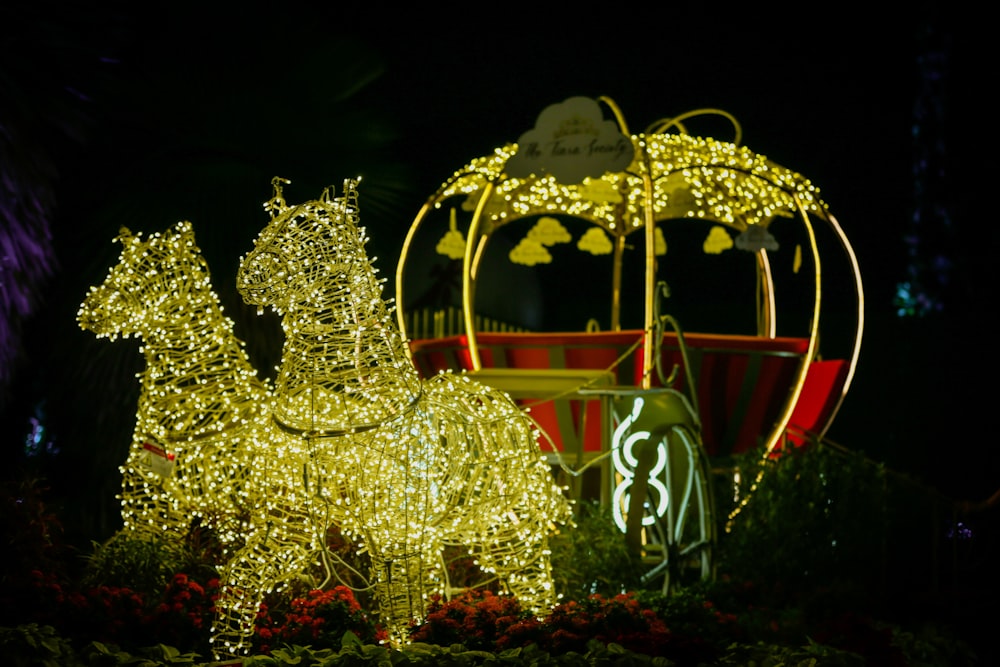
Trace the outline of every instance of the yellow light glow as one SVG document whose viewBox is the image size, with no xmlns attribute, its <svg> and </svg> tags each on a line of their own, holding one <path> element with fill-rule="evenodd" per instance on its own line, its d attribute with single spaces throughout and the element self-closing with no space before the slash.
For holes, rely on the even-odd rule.
<svg viewBox="0 0 1000 667">
<path fill-rule="evenodd" d="M 289 208 L 283 200 L 280 179 L 274 179 L 275 195 L 265 206 L 272 218 L 240 265 L 238 287 L 246 302 L 273 309 L 281 315 L 285 341 L 274 393 L 274 407 L 254 457 L 262 484 L 253 500 L 262 506 L 244 547 L 227 566 L 213 634 L 214 649 L 218 657 L 238 656 L 248 649 L 258 607 L 266 591 L 278 588 L 323 556 L 325 533 L 332 523 L 369 553 L 372 567 L 369 577 L 377 597 L 379 618 L 394 644 L 404 643 L 410 620 L 422 618 L 430 594 L 450 592 L 441 560 L 445 547 L 464 546 L 485 572 L 493 572 L 525 607 L 542 614 L 556 602 L 549 563 L 548 534 L 556 524 L 570 522 L 571 508 L 538 447 L 534 425 L 508 395 L 460 375 L 444 374 L 423 381 L 407 356 L 406 344 L 365 250 L 366 230 L 358 226 L 357 181 L 347 180 L 342 198 L 325 191 L 320 199 Z"/>
<path fill-rule="evenodd" d="M 195 242 L 191 223 L 181 221 L 165 232 L 150 235 L 146 240 L 123 227 L 118 238 L 123 247 L 118 261 L 101 285 L 92 287 L 77 313 L 79 326 L 111 341 L 120 336 L 141 338 L 146 368 L 140 379 L 140 392 L 132 444 L 122 469 L 123 481 L 121 496 L 124 529 L 151 533 L 156 537 L 183 538 L 196 523 L 214 529 L 224 546 L 232 548 L 243 538 L 253 508 L 247 439 L 269 410 L 270 390 L 254 369 L 213 291 L 208 267 Z"/>
<path fill-rule="evenodd" d="M 495 193 L 490 202 L 489 219 L 497 227 L 507 219 L 531 215 L 560 214 L 587 219 L 613 233 L 619 220 L 642 221 L 644 206 L 651 205 L 656 221 L 674 214 L 676 207 L 682 207 L 687 216 L 719 221 L 741 231 L 749 225 L 768 225 L 776 211 L 796 212 L 795 194 L 810 213 L 825 208 L 817 188 L 801 175 L 778 165 L 746 148 L 729 143 L 682 134 L 633 135 L 632 142 L 640 148 L 632 165 L 622 171 L 606 173 L 583 184 L 564 184 L 549 176 L 526 179 L 503 177 L 507 160 L 518 151 L 513 143 L 496 150 L 493 155 L 476 159 L 458 171 L 433 196 L 434 201 L 443 201 L 453 196 L 481 191 L 486 183 L 494 183 Z M 653 183 L 652 197 L 646 197 L 642 187 L 636 185 L 644 173 Z M 597 190 L 615 194 L 604 198 L 593 196 Z"/>
</svg>

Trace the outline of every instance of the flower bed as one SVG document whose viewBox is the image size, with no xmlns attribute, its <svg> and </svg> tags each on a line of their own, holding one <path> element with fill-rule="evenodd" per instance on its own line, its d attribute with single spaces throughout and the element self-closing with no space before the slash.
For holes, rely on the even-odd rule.
<svg viewBox="0 0 1000 667">
<path fill-rule="evenodd" d="M 862 538 L 842 531 L 867 529 L 856 513 L 814 502 L 821 512 L 808 516 L 810 492 L 802 485 L 815 476 L 830 490 L 843 481 L 872 490 L 862 470 L 818 456 L 767 464 L 783 466 L 741 518 L 743 529 L 727 536 L 721 561 L 723 573 L 712 582 L 690 582 L 670 597 L 642 587 L 620 536 L 595 508 L 582 507 L 575 532 L 553 542 L 553 564 L 565 599 L 541 619 L 524 613 L 517 600 L 485 588 L 446 599 L 431 599 L 423 619 L 411 627 L 411 643 L 400 649 L 388 648 L 376 619 L 365 612 L 371 601 L 342 584 L 322 590 L 301 586 L 269 599 L 259 616 L 250 665 L 568 665 L 645 664 L 667 666 L 758 665 L 977 665 L 972 649 L 945 624 L 933 623 L 911 627 L 883 620 L 866 579 L 842 574 L 828 561 L 819 569 L 808 564 L 832 538 L 849 547 Z M 30 488 L 19 487 L 0 517 L 12 545 L 0 587 L 0 653 L 13 665 L 211 665 L 209 635 L 219 583 L 212 540 L 196 533 L 189 544 L 171 547 L 120 533 L 81 556 L 59 543 L 58 522 Z M 482 582 L 459 554 L 451 581 L 466 585 Z M 794 543 L 769 525 L 779 519 L 796 530 Z M 851 548 L 841 563 L 858 563 L 864 550 Z M 863 496 L 858 490 L 849 499 L 837 490 L 840 506 Z M 336 544 L 340 557 L 350 558 L 349 548 Z M 768 554 L 781 554 L 782 562 L 767 561 Z"/>
</svg>

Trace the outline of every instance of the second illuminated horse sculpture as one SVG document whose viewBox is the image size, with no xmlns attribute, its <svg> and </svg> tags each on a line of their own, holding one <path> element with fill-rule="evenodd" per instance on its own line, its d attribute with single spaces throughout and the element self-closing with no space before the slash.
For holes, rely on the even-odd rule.
<svg viewBox="0 0 1000 667">
<path fill-rule="evenodd" d="M 215 530 L 226 550 L 241 541 L 252 513 L 248 437 L 259 429 L 256 423 L 268 413 L 271 391 L 250 363 L 241 340 L 236 337 L 212 287 L 208 265 L 197 246 L 190 222 L 181 222 L 164 232 L 142 237 L 123 227 L 118 238 L 123 245 L 118 263 L 111 268 L 103 284 L 91 288 L 78 312 L 79 326 L 102 337 L 141 337 L 146 370 L 140 375 L 140 394 L 132 444 L 123 467 L 122 510 L 124 529 L 144 532 L 157 538 L 183 539 L 196 522 Z"/>
<path fill-rule="evenodd" d="M 275 386 L 274 412 L 257 461 L 267 471 L 261 500 L 268 507 L 244 547 L 227 566 L 213 634 L 216 656 L 237 656 L 247 650 L 261 598 L 321 558 L 327 527 L 336 525 L 369 553 L 379 618 L 395 645 L 405 641 L 409 621 L 422 617 L 430 594 L 445 592 L 441 553 L 446 546 L 461 545 L 527 609 L 544 614 L 555 602 L 546 537 L 555 524 L 569 521 L 571 508 L 540 453 L 532 423 L 509 396 L 459 375 L 443 374 L 424 382 L 406 355 L 406 344 L 381 293 L 381 282 L 365 252 L 366 234 L 358 224 L 356 181 L 346 181 L 343 197 L 333 198 L 328 190 L 319 200 L 292 207 L 285 205 L 277 178 L 274 196 L 267 206 L 272 219 L 241 263 L 237 286 L 247 303 L 271 307 L 281 314 L 285 341 Z"/>
</svg>

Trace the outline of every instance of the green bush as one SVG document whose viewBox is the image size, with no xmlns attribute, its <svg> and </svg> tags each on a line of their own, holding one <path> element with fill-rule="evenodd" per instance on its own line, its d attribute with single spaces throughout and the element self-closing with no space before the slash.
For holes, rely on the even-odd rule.
<svg viewBox="0 0 1000 667">
<path fill-rule="evenodd" d="M 163 539 L 147 534 L 142 534 L 122 529 L 104 542 L 92 544 L 93 550 L 87 557 L 80 584 L 85 588 L 99 586 L 126 587 L 144 596 L 153 597 L 161 595 L 170 583 L 175 574 L 182 573 L 201 581 L 207 581 L 218 576 L 216 566 L 220 558 L 211 541 L 200 538 L 198 533 L 193 533 L 184 543 Z"/>
<path fill-rule="evenodd" d="M 68 640 L 58 635 L 54 628 L 31 623 L 10 628 L 0 626 L 0 654 L 4 659 L 4 664 L 13 667 L 41 666 L 46 667 L 74 667 L 86 664 L 79 657 Z"/>
<path fill-rule="evenodd" d="M 793 595 L 832 587 L 872 591 L 878 588 L 878 559 L 882 552 L 889 516 L 884 469 L 866 460 L 862 455 L 816 444 L 806 447 L 790 449 L 772 457 L 765 456 L 763 450 L 752 450 L 736 457 L 732 465 L 741 478 L 735 492 L 738 498 L 728 510 L 719 513 L 727 522 L 719 533 L 718 570 L 738 580 L 753 581 L 760 586 Z"/>
<path fill-rule="evenodd" d="M 916 667 L 976 665 L 970 646 L 939 624 L 931 623 L 915 628 L 884 621 L 871 603 L 872 560 L 887 539 L 879 527 L 910 526 L 897 520 L 907 497 L 876 467 L 858 456 L 816 447 L 768 459 L 753 451 L 740 460 L 744 499 L 756 472 L 765 474 L 719 543 L 719 578 L 686 586 L 669 596 L 642 587 L 642 567 L 631 556 L 609 513 L 596 504 L 581 504 L 575 528 L 564 531 L 552 541 L 554 574 L 563 600 L 548 617 L 539 619 L 520 614 L 517 601 L 484 591 L 431 607 L 418 641 L 397 651 L 380 644 L 360 605 L 345 604 L 344 598 L 325 591 L 311 596 L 295 589 L 260 627 L 271 630 L 269 653 L 248 658 L 246 665 L 511 665 L 655 665 L 663 667 L 765 664 L 820 667 L 869 664 L 906 664 Z M 55 520 L 38 502 L 20 515 L 9 515 L 6 522 L 34 541 L 22 546 L 40 560 L 19 559 L 20 567 L 6 571 L 1 592 L 15 621 L 0 626 L 0 648 L 6 664 L 59 666 L 132 664 L 148 666 L 209 664 L 208 636 L 217 581 L 210 540 L 172 546 L 122 533 L 93 548 L 82 581 L 67 581 L 62 552 L 52 549 L 53 527 L 37 523 Z M 452 581 L 473 581 L 478 575 L 460 552 L 448 561 L 463 569 L 452 573 Z M 351 545 L 344 543 L 341 550 L 351 556 Z"/>
<path fill-rule="evenodd" d="M 582 599 L 593 594 L 611 596 L 642 588 L 643 566 L 629 550 L 624 535 L 614 523 L 610 508 L 602 506 L 595 501 L 580 501 L 576 506 L 575 527 L 564 529 L 550 541 L 553 578 L 556 591 L 566 599 Z"/>
</svg>

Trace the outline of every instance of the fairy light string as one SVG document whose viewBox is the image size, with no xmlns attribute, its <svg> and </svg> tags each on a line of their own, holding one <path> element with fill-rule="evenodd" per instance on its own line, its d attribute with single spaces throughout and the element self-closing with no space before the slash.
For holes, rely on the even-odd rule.
<svg viewBox="0 0 1000 667">
<path fill-rule="evenodd" d="M 253 511 L 252 482 L 247 440 L 270 409 L 270 388 L 259 378 L 214 291 L 208 266 L 197 245 L 191 223 L 183 220 L 164 232 L 143 237 L 123 227 L 116 240 L 122 244 L 121 255 L 101 285 L 91 287 L 77 314 L 80 327 L 109 339 L 139 337 L 146 368 L 140 375 L 140 392 L 132 441 L 122 472 L 121 509 L 124 530 L 133 530 L 159 538 L 182 540 L 195 525 L 213 529 L 226 550 L 232 550 L 242 539 Z"/>
<path fill-rule="evenodd" d="M 376 595 L 378 617 L 396 646 L 406 642 L 411 620 L 422 618 L 430 595 L 449 593 L 441 556 L 447 547 L 462 547 L 528 609 L 543 615 L 557 602 L 550 567 L 548 537 L 554 526 L 571 521 L 571 507 L 538 447 L 534 424 L 506 394 L 450 372 L 423 381 L 407 356 L 406 343 L 365 246 L 368 236 L 359 223 L 357 180 L 346 180 L 341 198 L 327 191 L 317 200 L 289 207 L 282 196 L 283 179 L 274 179 L 274 197 L 264 205 L 272 218 L 240 265 L 237 285 L 246 303 L 272 308 L 281 316 L 285 340 L 275 385 L 273 416 L 261 433 L 254 461 L 263 482 L 254 501 L 262 506 L 244 547 L 227 566 L 213 630 L 213 649 L 219 658 L 246 653 L 262 596 L 303 575 L 307 567 L 327 557 L 324 538 L 331 523 L 369 555 L 372 568 L 367 574 Z"/>
</svg>

